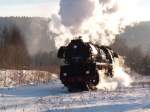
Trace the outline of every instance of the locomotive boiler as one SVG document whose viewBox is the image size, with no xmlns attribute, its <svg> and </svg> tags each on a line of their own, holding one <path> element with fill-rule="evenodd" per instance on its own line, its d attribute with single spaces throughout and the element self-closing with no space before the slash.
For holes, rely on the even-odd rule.
<svg viewBox="0 0 150 112">
<path fill-rule="evenodd" d="M 84 41 L 80 38 L 72 40 L 71 41 L 67 46 L 63 46 L 59 48 L 57 56 L 58 58 L 63 59 L 63 63 L 60 67 L 60 79 L 62 83 L 66 87 L 67 87 L 69 91 L 78 91 L 91 90 L 95 90 L 97 89 L 97 85 L 101 83 L 101 75 L 99 71 L 104 71 L 104 75 L 109 78 L 113 77 L 113 67 L 114 59 L 117 58 L 118 58 L 118 54 L 115 53 L 110 47 L 101 45 L 101 46 L 94 44 L 90 42 L 82 42 Z"/>
</svg>

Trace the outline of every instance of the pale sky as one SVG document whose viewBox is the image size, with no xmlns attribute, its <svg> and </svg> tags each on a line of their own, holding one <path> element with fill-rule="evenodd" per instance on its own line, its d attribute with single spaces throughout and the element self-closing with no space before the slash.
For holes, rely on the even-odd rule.
<svg viewBox="0 0 150 112">
<path fill-rule="evenodd" d="M 57 9 L 58 11 L 59 6 L 59 0 L 0 0 L 0 16 L 32 16 L 49 17 L 53 12 L 54 14 Z"/>
<path fill-rule="evenodd" d="M 53 13 L 57 13 L 56 12 L 59 8 L 59 1 L 61 0 L 0 0 L 0 16 L 34 16 L 47 17 L 51 17 L 49 16 Z M 150 20 L 150 0 L 140 0 L 139 6 L 138 6 L 141 11 L 140 13 L 138 10 L 139 17 L 144 18 L 146 19 L 144 20 Z"/>
</svg>

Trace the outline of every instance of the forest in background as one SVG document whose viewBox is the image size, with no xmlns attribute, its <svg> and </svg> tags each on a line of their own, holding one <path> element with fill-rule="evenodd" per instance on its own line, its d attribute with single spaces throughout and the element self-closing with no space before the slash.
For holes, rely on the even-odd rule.
<svg viewBox="0 0 150 112">
<path fill-rule="evenodd" d="M 59 72 L 58 65 L 58 60 L 56 56 L 56 49 L 54 49 L 48 52 L 48 49 L 47 52 L 46 52 L 41 49 L 43 49 L 41 43 L 42 45 L 45 41 L 51 41 L 48 36 L 50 34 L 45 30 L 41 30 L 43 29 L 47 29 L 48 31 L 48 21 L 42 18 L 38 18 L 22 17 L 20 18 L 16 17 L 2 18 L 4 17 L 0 18 L 0 69 L 24 69 L 28 70 L 33 69 L 40 70 L 44 70 L 57 73 Z M 30 43 L 31 45 L 27 46 L 29 44 L 25 42 L 27 39 L 34 40 L 32 39 L 38 40 L 39 44 L 35 46 L 31 46 L 33 43 Z M 36 47 L 33 50 L 33 52 L 35 52 L 35 50 L 37 50 L 36 53 L 33 54 L 35 55 L 31 55 L 31 53 L 29 53 L 30 49 L 30 46 L 32 47 Z M 35 31 L 39 32 L 36 34 L 34 34 Z M 33 34 L 28 34 L 31 32 L 33 32 Z M 43 42 L 42 38 L 45 39 Z M 51 42 L 50 42 L 50 46 L 52 45 Z M 38 29 L 39 31 L 36 30 Z M 41 35 L 38 34 L 40 33 Z M 38 46 L 38 51 L 37 48 Z M 33 23 L 34 21 L 34 25 Z"/>
<path fill-rule="evenodd" d="M 125 64 L 125 65 L 131 69 L 131 71 L 133 71 L 140 74 L 145 75 L 150 75 L 150 51 L 148 51 L 145 53 L 143 53 L 141 46 L 138 45 L 134 47 L 129 47 L 127 43 L 127 40 L 118 36 L 116 39 L 115 43 L 114 43 L 111 45 L 112 49 L 120 55 L 123 56 Z"/>
<path fill-rule="evenodd" d="M 57 52 L 57 51 L 54 45 L 54 39 L 50 37 L 54 35 L 49 32 L 47 32 L 49 23 L 48 19 L 38 18 L 20 17 L 22 18 L 14 17 L 11 17 L 7 18 L 0 18 L 0 69 L 34 69 L 50 71 L 50 72 L 57 73 L 59 72 L 59 61 L 56 56 Z M 126 43 L 126 39 L 122 38 L 119 36 L 117 36 L 116 41 L 110 46 L 112 47 L 114 51 L 118 52 L 121 56 L 123 56 L 125 60 L 125 64 L 129 67 L 134 71 L 140 74 L 146 75 L 150 75 L 150 52 L 143 53 L 141 47 L 137 45 L 138 46 L 132 47 L 128 47 L 128 44 Z M 26 41 L 26 39 L 36 40 L 37 39 L 38 40 L 37 44 L 34 49 L 33 47 L 33 51 L 38 51 L 32 55 L 31 54 L 30 47 Z M 43 43 L 49 41 L 49 42 L 47 46 L 43 45 Z M 37 30 L 38 34 L 35 34 Z M 29 33 L 29 29 L 31 30 Z M 34 34 L 31 32 L 35 32 Z"/>
</svg>

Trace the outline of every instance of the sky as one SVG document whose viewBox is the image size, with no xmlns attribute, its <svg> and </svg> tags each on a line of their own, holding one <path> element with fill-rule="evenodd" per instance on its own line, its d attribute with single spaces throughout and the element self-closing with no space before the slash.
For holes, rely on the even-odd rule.
<svg viewBox="0 0 150 112">
<path fill-rule="evenodd" d="M 51 15 L 53 13 L 58 10 L 59 6 L 59 0 L 0 0 L 0 16 L 34 16 L 47 17 Z"/>
<path fill-rule="evenodd" d="M 59 6 L 59 1 L 61 0 L 0 0 L 0 16 L 27 16 L 34 17 L 32 16 L 45 17 L 50 17 L 51 14 L 58 12 Z M 138 5 L 140 11 L 136 11 L 138 12 L 139 16 L 140 17 L 146 20 L 150 20 L 150 0 L 140 0 L 139 4 Z"/>
</svg>

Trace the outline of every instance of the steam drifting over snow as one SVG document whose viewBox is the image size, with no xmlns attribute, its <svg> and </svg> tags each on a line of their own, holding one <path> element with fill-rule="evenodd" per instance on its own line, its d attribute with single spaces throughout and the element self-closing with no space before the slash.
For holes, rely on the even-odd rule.
<svg viewBox="0 0 150 112">
<path fill-rule="evenodd" d="M 128 73 L 125 72 L 124 67 L 124 61 L 122 57 L 120 55 L 118 60 L 118 58 L 115 58 L 113 65 L 113 70 L 114 76 L 111 78 L 106 77 L 105 72 L 107 71 L 103 70 L 99 70 L 99 73 L 101 77 L 100 76 L 101 83 L 98 84 L 97 87 L 99 89 L 105 90 L 112 91 L 116 90 L 118 88 L 125 87 L 129 87 L 132 82 L 133 82 L 131 77 L 130 77 Z"/>
</svg>

